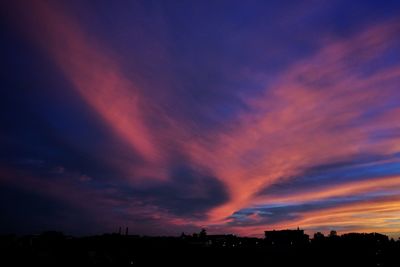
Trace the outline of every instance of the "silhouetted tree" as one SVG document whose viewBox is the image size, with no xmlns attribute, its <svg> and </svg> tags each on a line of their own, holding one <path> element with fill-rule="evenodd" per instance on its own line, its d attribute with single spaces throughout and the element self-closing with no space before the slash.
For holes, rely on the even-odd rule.
<svg viewBox="0 0 400 267">
<path fill-rule="evenodd" d="M 199 235 L 200 238 L 206 238 L 207 234 L 206 231 L 207 230 L 203 228 L 200 232 Z"/>
<path fill-rule="evenodd" d="M 329 236 L 329 237 L 333 238 L 331 237 L 337 237 L 337 231 L 333 230 L 331 230 Z"/>
<path fill-rule="evenodd" d="M 400 242 L 395 239 L 376 233 L 350 233 L 339 235 L 334 230 L 326 237 L 320 232 L 314 234 L 314 238 L 310 244 L 307 236 L 300 230 L 265 231 L 265 239 L 255 238 L 237 237 L 233 235 L 207 235 L 206 229 L 202 230 L 192 235 L 181 234 L 186 238 L 170 237 L 131 236 L 127 238 L 114 234 L 106 234 L 98 236 L 80 237 L 65 236 L 59 232 L 46 232 L 40 235 L 32 235 L 19 237 L 14 235 L 0 235 L 1 266 L 73 266 L 77 265 L 92 266 L 160 266 L 164 265 L 181 266 L 187 266 L 195 260 L 197 265 L 208 265 L 212 262 L 224 266 L 236 265 L 251 266 L 275 266 L 344 267 L 352 266 L 372 267 L 381 266 L 398 267 L 398 257 L 400 249 Z"/>
<path fill-rule="evenodd" d="M 314 240 L 324 240 L 325 238 L 324 234 L 320 232 L 318 232 L 314 234 Z"/>
</svg>

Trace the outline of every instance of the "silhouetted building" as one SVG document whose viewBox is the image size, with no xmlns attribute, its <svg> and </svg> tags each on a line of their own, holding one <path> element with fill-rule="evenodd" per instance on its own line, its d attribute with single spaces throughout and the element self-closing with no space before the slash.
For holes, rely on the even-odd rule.
<svg viewBox="0 0 400 267">
<path fill-rule="evenodd" d="M 360 242 L 367 243 L 365 242 L 376 243 L 384 243 L 389 242 L 389 237 L 385 235 L 377 233 L 348 233 L 342 235 L 341 238 L 346 241 L 356 242 Z"/>
<path fill-rule="evenodd" d="M 239 244 L 238 238 L 234 235 L 230 234 L 226 235 L 208 235 L 207 238 L 207 244 L 208 246 L 221 247 L 237 247 Z"/>
<path fill-rule="evenodd" d="M 178 266 L 202 265 L 241 266 L 258 266 L 283 267 L 287 266 L 332 267 L 352 267 L 356 266 L 369 267 L 399 267 L 400 241 L 390 241 L 386 235 L 375 233 L 349 233 L 341 235 L 336 234 L 327 236 L 317 232 L 314 237 L 311 243 L 303 230 L 265 231 L 265 239 L 235 236 L 231 234 L 215 235 L 201 234 L 197 233 L 193 236 L 183 234 L 179 237 L 163 236 L 142 236 L 134 235 L 122 236 L 116 233 L 95 236 L 75 237 L 66 236 L 59 232 L 46 232 L 39 235 L 23 236 L 19 237 L 15 235 L 0 235 L 0 260 L 1 266 L 81 266 L 161 266 L 165 265 Z"/>
<path fill-rule="evenodd" d="M 281 230 L 265 231 L 265 241 L 267 245 L 278 246 L 300 246 L 309 243 L 309 236 L 305 234 L 304 235 L 304 230 L 296 229 L 298 230 Z"/>
</svg>

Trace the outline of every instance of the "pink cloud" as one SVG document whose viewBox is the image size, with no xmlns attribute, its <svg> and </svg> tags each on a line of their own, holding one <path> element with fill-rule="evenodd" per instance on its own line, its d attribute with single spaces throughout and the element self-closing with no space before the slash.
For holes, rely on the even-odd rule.
<svg viewBox="0 0 400 267">
<path fill-rule="evenodd" d="M 254 203 L 255 197 L 259 191 L 278 181 L 301 174 L 307 168 L 331 162 L 335 162 L 361 154 L 370 154 L 389 155 L 400 150 L 398 139 L 392 136 L 377 142 L 371 140 L 376 133 L 398 129 L 400 122 L 397 111 L 387 110 L 371 118 L 363 119 L 373 109 L 384 110 L 387 103 L 395 99 L 399 100 L 398 85 L 400 74 L 400 67 L 397 65 L 379 69 L 367 76 L 363 72 L 371 59 L 381 56 L 385 49 L 395 44 L 399 27 L 397 21 L 390 21 L 370 28 L 348 40 L 339 40 L 329 43 L 313 56 L 295 64 L 282 74 L 274 84 L 266 88 L 264 97 L 254 99 L 246 98 L 251 111 L 240 115 L 231 130 L 217 134 L 203 142 L 188 144 L 188 149 L 196 161 L 214 170 L 218 177 L 226 184 L 231 196 L 229 203 L 210 211 L 210 220 L 223 222 L 231 213 Z"/>
<path fill-rule="evenodd" d="M 123 75 L 119 65 L 112 52 L 105 49 L 76 23 L 63 13 L 57 5 L 40 1 L 32 5 L 26 4 L 32 14 L 24 17 L 29 33 L 42 49 L 46 50 L 76 90 L 82 97 L 128 144 L 146 160 L 154 162 L 159 161 L 161 156 L 151 132 L 146 125 L 146 115 L 144 111 L 149 103 L 144 102 L 140 89 L 134 82 Z"/>
<path fill-rule="evenodd" d="M 259 203 L 258 192 L 277 182 L 300 174 L 311 167 L 348 158 L 361 154 L 389 155 L 400 151 L 400 144 L 397 138 L 391 137 L 378 141 L 372 141 L 374 134 L 398 129 L 400 122 L 397 109 L 384 111 L 371 118 L 364 119 L 372 109 L 383 110 L 388 102 L 399 99 L 398 87 L 400 75 L 400 65 L 387 66 L 366 74 L 365 66 L 369 66 L 371 60 L 380 56 L 395 43 L 400 28 L 397 21 L 391 21 L 367 28 L 361 33 L 346 40 L 331 40 L 312 56 L 294 64 L 280 75 L 275 82 L 267 87 L 263 96 L 255 99 L 249 96 L 243 99 L 250 111 L 239 114 L 233 124 L 221 125 L 222 131 L 199 135 L 187 125 L 182 125 L 175 119 L 161 113 L 158 119 L 164 123 L 161 131 L 147 122 L 160 108 L 143 96 L 142 89 L 135 82 L 124 75 L 120 63 L 111 51 L 107 50 L 55 6 L 41 2 L 28 6 L 33 15 L 26 17 L 28 30 L 42 49 L 46 51 L 80 95 L 97 113 L 143 160 L 143 166 L 124 164 L 120 167 L 131 169 L 133 179 L 140 177 L 153 178 L 166 182 L 172 159 L 167 155 L 173 148 L 189 158 L 195 167 L 204 168 L 214 174 L 227 188 L 230 198 L 228 202 L 209 211 L 205 221 L 192 221 L 174 216 L 158 207 L 144 205 L 139 209 L 141 215 L 169 221 L 173 224 L 223 225 L 235 211 Z M 55 188 L 57 194 L 69 198 L 65 192 L 73 188 Z M 142 206 L 136 202 L 127 208 L 129 214 L 134 217 L 136 205 Z M 250 77 L 259 81 L 260 73 L 248 73 Z M 363 186 L 365 192 L 374 188 Z M 206 194 L 198 188 L 197 195 Z M 283 224 L 290 226 L 299 221 Z M 299 199 L 311 196 L 298 195 Z M 43 184 L 43 188 L 50 186 Z"/>
</svg>

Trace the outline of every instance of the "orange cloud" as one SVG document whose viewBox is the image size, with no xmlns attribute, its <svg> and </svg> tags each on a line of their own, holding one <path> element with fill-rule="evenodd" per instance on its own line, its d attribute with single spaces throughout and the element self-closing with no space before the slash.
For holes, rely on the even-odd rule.
<svg viewBox="0 0 400 267">
<path fill-rule="evenodd" d="M 235 226 L 227 227 L 228 231 L 236 233 L 240 235 L 248 235 L 261 236 L 265 230 L 272 229 L 291 229 L 300 227 L 310 234 L 325 228 L 323 232 L 327 233 L 331 230 L 336 230 L 341 234 L 351 232 L 374 232 L 385 233 L 391 236 L 398 236 L 400 227 L 399 215 L 400 199 L 396 196 L 392 196 L 356 203 L 352 203 L 335 207 L 325 208 L 307 212 L 300 212 L 295 214 L 294 219 L 289 219 L 275 223 L 266 224 L 264 225 L 260 224 L 252 226 Z"/>
<path fill-rule="evenodd" d="M 255 205 L 259 204 L 282 203 L 288 203 L 292 202 L 301 203 L 310 201 L 321 200 L 334 197 L 350 196 L 359 195 L 365 193 L 374 192 L 383 190 L 386 192 L 391 192 L 396 190 L 400 190 L 400 176 L 393 176 L 391 177 L 382 177 L 362 180 L 360 181 L 347 182 L 337 185 L 330 185 L 325 188 L 321 187 L 311 188 L 303 192 L 297 192 L 296 194 L 286 195 L 259 197 L 254 201 Z"/>
<path fill-rule="evenodd" d="M 364 232 L 377 232 L 388 233 L 399 232 L 400 226 L 399 216 L 400 200 L 398 197 L 391 197 L 382 199 L 347 205 L 343 207 L 339 207 L 322 210 L 315 212 L 308 212 L 301 214 L 301 219 L 290 224 L 291 225 L 297 224 L 309 229 L 315 229 L 323 227 L 329 227 L 333 228 L 337 227 L 348 228 L 349 230 L 338 231 L 341 232 L 349 232 L 353 231 Z"/>
</svg>

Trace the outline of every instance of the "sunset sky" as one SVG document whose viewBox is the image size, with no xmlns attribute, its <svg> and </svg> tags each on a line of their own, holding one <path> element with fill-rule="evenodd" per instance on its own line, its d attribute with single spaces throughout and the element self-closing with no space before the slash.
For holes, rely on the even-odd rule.
<svg viewBox="0 0 400 267">
<path fill-rule="evenodd" d="M 232 233 L 244 236 L 262 236 L 264 230 L 302 228 L 308 232 L 381 232 L 397 238 L 400 233 L 400 1 L 394 1 L 146 1 L 6 1 L 0 4 L 1 75 L 0 102 L 0 233 L 38 233 L 45 230 L 58 230 L 77 235 L 113 232 L 128 225 L 131 234 L 156 235 L 177 235 L 182 232 L 191 233 L 205 227 L 209 233 Z"/>
</svg>

